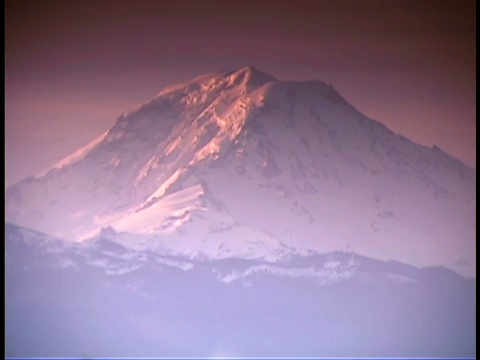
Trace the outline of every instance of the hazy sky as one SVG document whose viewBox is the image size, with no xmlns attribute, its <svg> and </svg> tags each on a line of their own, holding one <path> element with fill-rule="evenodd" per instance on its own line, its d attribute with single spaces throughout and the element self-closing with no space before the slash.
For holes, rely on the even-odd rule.
<svg viewBox="0 0 480 360">
<path fill-rule="evenodd" d="M 430 146 L 434 144 L 470 165 L 475 166 L 476 118 L 476 73 L 475 0 L 454 0 L 448 1 L 394 0 L 236 1 L 173 0 L 169 1 L 107 0 L 6 0 L 5 88 L 6 94 L 5 130 L 6 185 L 37 173 L 85 144 L 109 128 L 119 115 L 148 100 L 167 85 L 185 81 L 204 73 L 252 65 L 280 79 L 291 80 L 319 79 L 332 84 L 353 106 L 366 115 L 382 122 L 393 130 L 417 142 Z"/>
</svg>

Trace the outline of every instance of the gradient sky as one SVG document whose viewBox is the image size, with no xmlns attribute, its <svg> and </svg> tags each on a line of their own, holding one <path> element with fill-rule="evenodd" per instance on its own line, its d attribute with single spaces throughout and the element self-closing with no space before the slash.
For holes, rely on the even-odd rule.
<svg viewBox="0 0 480 360">
<path fill-rule="evenodd" d="M 428 147 L 434 144 L 470 165 L 475 167 L 476 119 L 476 71 L 475 0 L 456 0 L 444 1 L 398 0 L 232 1 L 174 0 L 170 1 L 118 0 L 6 0 L 5 86 L 6 106 L 5 114 L 6 186 L 43 170 L 111 127 L 119 115 L 148 100 L 168 85 L 189 80 L 204 73 L 252 65 L 280 79 L 289 80 L 317 79 L 330 83 L 354 106 L 364 114 L 382 122 L 394 131 Z"/>
</svg>

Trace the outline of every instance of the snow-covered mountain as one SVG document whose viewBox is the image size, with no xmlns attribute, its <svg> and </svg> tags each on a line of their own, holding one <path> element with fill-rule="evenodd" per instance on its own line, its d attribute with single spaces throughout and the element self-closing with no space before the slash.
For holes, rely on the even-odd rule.
<svg viewBox="0 0 480 360">
<path fill-rule="evenodd" d="M 110 130 L 56 165 L 46 173 L 17 183 L 6 190 L 6 221 L 62 238 L 84 241 L 108 229 L 116 242 L 133 250 L 150 250 L 162 255 L 185 255 L 191 258 L 225 259 L 236 258 L 279 261 L 295 254 L 328 253 L 335 251 L 346 251 L 380 260 L 394 260 L 420 267 L 443 266 L 469 277 L 475 277 L 475 211 L 476 176 L 474 171 L 436 147 L 430 148 L 418 145 L 394 133 L 380 123 L 364 116 L 352 106 L 330 85 L 317 81 L 295 82 L 278 80 L 251 67 L 238 70 L 213 73 L 165 89 L 152 100 L 121 116 Z"/>
<path fill-rule="evenodd" d="M 420 269 L 393 261 L 386 262 L 344 252 L 291 257 L 280 262 L 239 259 L 207 260 L 161 255 L 147 250 L 137 251 L 123 246 L 110 239 L 113 233 L 105 231 L 100 235 L 80 244 L 65 241 L 19 227 L 7 224 L 5 243 L 6 256 L 5 339 L 7 357 L 78 357 L 82 358 L 113 357 L 304 357 L 474 357 L 476 353 L 475 280 L 464 278 L 445 268 L 428 268 Z"/>
</svg>

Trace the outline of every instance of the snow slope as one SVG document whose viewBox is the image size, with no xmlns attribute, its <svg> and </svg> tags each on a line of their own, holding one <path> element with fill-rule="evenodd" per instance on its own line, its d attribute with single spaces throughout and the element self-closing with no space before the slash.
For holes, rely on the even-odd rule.
<svg viewBox="0 0 480 360">
<path fill-rule="evenodd" d="M 418 266 L 445 266 L 465 276 L 475 276 L 475 171 L 435 147 L 423 147 L 395 134 L 380 123 L 364 116 L 353 107 L 330 85 L 317 81 L 295 82 L 278 80 L 251 67 L 238 70 L 213 73 L 165 89 L 150 101 L 119 117 L 115 125 L 104 135 L 55 166 L 43 176 L 18 183 L 6 190 L 6 219 L 10 222 L 60 237 L 83 240 L 110 226 L 118 233 L 116 241 L 133 248 L 146 248 L 161 252 L 220 259 L 229 257 L 260 258 L 279 260 L 291 254 L 343 250 L 382 260 L 395 260 Z"/>
</svg>

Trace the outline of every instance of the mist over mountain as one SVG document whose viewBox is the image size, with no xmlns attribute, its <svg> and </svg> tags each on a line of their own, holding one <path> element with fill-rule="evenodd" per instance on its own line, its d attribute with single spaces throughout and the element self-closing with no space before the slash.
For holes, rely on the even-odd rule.
<svg viewBox="0 0 480 360">
<path fill-rule="evenodd" d="M 6 357 L 13 357 L 259 357 L 458 357 L 475 357 L 476 283 L 474 279 L 466 279 L 445 268 L 418 268 L 396 262 L 384 262 L 345 252 L 293 256 L 281 262 L 274 263 L 256 260 L 238 259 L 209 260 L 159 254 L 148 251 L 136 251 L 112 241 L 107 233 L 80 244 L 56 239 L 40 233 L 7 224 L 6 235 Z"/>
<path fill-rule="evenodd" d="M 469 277 L 475 277 L 475 171 L 436 147 L 424 147 L 394 133 L 380 123 L 362 115 L 330 85 L 319 81 L 281 81 L 252 67 L 247 67 L 234 71 L 225 71 L 204 75 L 184 84 L 168 87 L 151 100 L 128 113 L 121 115 L 109 131 L 52 167 L 47 173 L 21 181 L 6 190 L 6 221 L 65 239 L 81 241 L 98 235 L 102 229 L 112 229 L 116 241 L 130 248 L 213 259 L 235 258 L 279 260 L 291 254 L 325 253 L 335 251 L 350 251 L 380 260 L 394 260 L 417 266 L 443 266 Z"/>
</svg>

